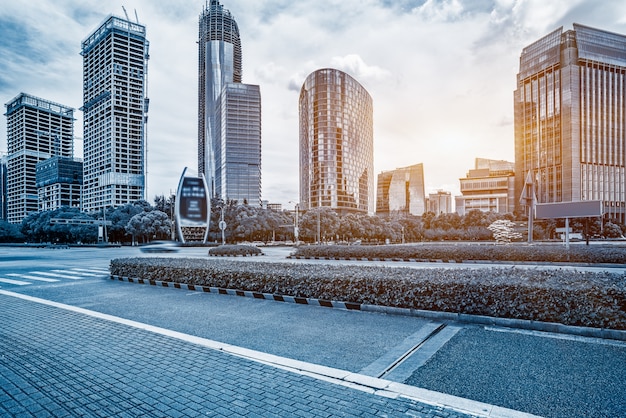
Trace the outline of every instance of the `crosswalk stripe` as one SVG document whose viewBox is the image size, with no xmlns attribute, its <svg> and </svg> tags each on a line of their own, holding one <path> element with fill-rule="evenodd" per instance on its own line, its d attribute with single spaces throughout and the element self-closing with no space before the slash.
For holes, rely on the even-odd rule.
<svg viewBox="0 0 626 418">
<path fill-rule="evenodd" d="M 76 268 L 71 269 L 78 272 L 83 272 L 101 274 L 109 274 L 109 270 L 103 269 L 90 269 Z"/>
<path fill-rule="evenodd" d="M 51 270 L 55 273 L 49 272 L 42 272 L 38 271 L 30 272 L 31 274 L 35 274 L 47 276 L 78 280 L 83 279 L 84 279 L 84 277 L 68 275 L 69 274 L 62 274 L 63 270 Z M 73 273 L 70 271 L 66 271 L 71 273 Z"/>
<path fill-rule="evenodd" d="M 33 283 L 21 281 L 3 278 L 0 278 L 0 282 L 4 283 L 18 285 L 18 286 L 29 285 Z"/>
<path fill-rule="evenodd" d="M 23 279 L 40 281 L 47 282 L 57 282 L 60 280 L 48 278 L 36 276 L 25 274 L 9 273 L 11 274 L 7 274 L 8 276 L 21 278 Z"/>
<path fill-rule="evenodd" d="M 83 270 L 76 269 L 72 269 L 68 271 L 72 273 L 73 274 L 79 274 L 83 276 L 95 277 L 99 277 L 106 273 L 96 272 L 91 272 Z M 54 270 L 52 271 L 56 271 L 58 270 Z"/>
</svg>

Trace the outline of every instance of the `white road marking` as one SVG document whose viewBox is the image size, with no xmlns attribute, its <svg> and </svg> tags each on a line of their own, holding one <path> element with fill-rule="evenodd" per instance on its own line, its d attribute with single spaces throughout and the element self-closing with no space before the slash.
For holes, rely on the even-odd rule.
<svg viewBox="0 0 626 418">
<path fill-rule="evenodd" d="M 47 276 L 64 278 L 76 280 L 84 279 L 85 277 L 78 276 L 74 276 L 62 273 L 64 271 L 62 270 L 51 270 L 54 272 L 42 272 L 38 271 L 30 272 L 31 274 L 35 274 Z"/>
<path fill-rule="evenodd" d="M 57 282 L 60 280 L 56 279 L 52 279 L 43 277 L 35 276 L 28 274 L 23 274 L 11 273 L 6 275 L 8 275 L 8 276 L 21 278 L 23 279 L 40 281 L 47 282 Z"/>
<path fill-rule="evenodd" d="M 33 283 L 21 281 L 11 279 L 1 278 L 0 277 L 0 282 L 10 284 L 21 286 L 25 285 L 29 285 Z"/>
</svg>

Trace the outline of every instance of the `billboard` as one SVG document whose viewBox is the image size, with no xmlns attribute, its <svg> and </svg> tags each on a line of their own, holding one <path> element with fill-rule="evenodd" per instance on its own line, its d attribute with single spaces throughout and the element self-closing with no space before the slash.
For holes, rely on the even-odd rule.
<svg viewBox="0 0 626 418">
<path fill-rule="evenodd" d="M 176 214 L 177 228 L 182 242 L 186 242 L 182 228 L 187 227 L 204 228 L 204 237 L 203 241 L 206 242 L 206 238 L 208 234 L 210 215 L 210 199 L 207 184 L 204 176 L 194 176 L 189 174 L 186 167 L 179 182 L 176 201 Z"/>
<path fill-rule="evenodd" d="M 603 202 L 599 200 L 594 200 L 592 201 L 584 201 L 570 202 L 554 203 L 536 204 L 536 218 L 543 219 L 570 218 L 593 217 L 598 217 L 603 215 Z"/>
</svg>

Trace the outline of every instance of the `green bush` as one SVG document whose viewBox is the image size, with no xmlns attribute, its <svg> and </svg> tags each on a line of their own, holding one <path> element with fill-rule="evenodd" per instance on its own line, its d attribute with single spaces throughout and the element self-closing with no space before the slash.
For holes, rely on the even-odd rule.
<svg viewBox="0 0 626 418">
<path fill-rule="evenodd" d="M 541 321 L 600 328 L 626 329 L 626 275 L 594 272 L 508 268 L 453 269 L 418 269 L 363 266 L 245 262 L 232 260 L 213 260 L 170 258 L 133 258 L 111 260 L 110 273 L 115 276 L 172 282 L 274 294 L 385 306 Z"/>
<path fill-rule="evenodd" d="M 626 248 L 622 246 L 612 245 L 571 246 L 568 251 L 563 245 L 517 245 L 473 244 L 460 243 L 454 244 L 396 245 L 366 246 L 302 246 L 297 248 L 292 256 L 310 258 L 338 258 L 422 260 L 464 261 L 468 260 L 477 261 L 558 262 L 626 264 Z"/>
<path fill-rule="evenodd" d="M 221 245 L 223 246 L 215 247 L 209 249 L 208 254 L 211 256 L 255 256 L 262 255 L 262 251 L 258 247 L 250 245 Z"/>
</svg>

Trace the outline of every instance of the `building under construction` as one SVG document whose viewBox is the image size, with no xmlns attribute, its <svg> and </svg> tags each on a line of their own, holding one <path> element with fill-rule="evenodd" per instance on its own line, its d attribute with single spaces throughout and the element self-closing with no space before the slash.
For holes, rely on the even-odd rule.
<svg viewBox="0 0 626 418">
<path fill-rule="evenodd" d="M 84 120 L 84 165 L 83 210 L 89 212 L 112 206 L 127 204 L 145 198 L 146 152 L 146 129 L 148 102 L 146 95 L 147 79 L 147 65 L 149 47 L 145 26 L 120 17 L 110 16 L 82 42 L 81 54 L 83 58 L 83 104 L 82 108 Z"/>
</svg>

